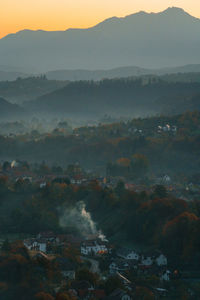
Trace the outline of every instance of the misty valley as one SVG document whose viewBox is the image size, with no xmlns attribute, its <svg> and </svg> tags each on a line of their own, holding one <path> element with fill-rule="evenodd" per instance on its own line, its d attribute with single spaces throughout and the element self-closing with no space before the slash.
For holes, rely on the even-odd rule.
<svg viewBox="0 0 200 300">
<path fill-rule="evenodd" d="M 0 300 L 154 300 L 165 299 L 200 300 L 200 60 L 200 19 L 192 16 L 181 8 L 171 7 L 161 12 L 149 13 L 142 11 L 123 17 L 113 17 L 86 29 L 68 29 L 64 31 L 24 30 L 0 38 Z"/>
</svg>

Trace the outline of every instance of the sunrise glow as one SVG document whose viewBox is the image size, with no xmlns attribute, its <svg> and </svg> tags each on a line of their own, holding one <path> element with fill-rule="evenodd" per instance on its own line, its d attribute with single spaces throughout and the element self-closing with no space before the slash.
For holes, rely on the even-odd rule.
<svg viewBox="0 0 200 300">
<path fill-rule="evenodd" d="M 193 16 L 200 17 L 200 2 L 196 0 L 148 0 L 150 1 L 142 0 L 62 0 L 9 0 L 1 1 L 0 30 L 0 37 L 25 29 L 30 29 L 35 30 L 39 29 L 48 30 L 65 30 L 69 28 L 85 28 L 90 27 L 110 17 L 115 16 L 121 17 L 142 10 L 149 12 L 156 12 L 161 11 L 170 6 L 174 6 L 181 7 Z"/>
</svg>

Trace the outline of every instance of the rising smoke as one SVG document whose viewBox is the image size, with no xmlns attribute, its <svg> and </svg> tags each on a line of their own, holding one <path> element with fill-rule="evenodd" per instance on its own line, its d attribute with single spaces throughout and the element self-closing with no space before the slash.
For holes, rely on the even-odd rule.
<svg viewBox="0 0 200 300">
<path fill-rule="evenodd" d="M 61 227 L 65 228 L 69 227 L 73 227 L 77 229 L 85 238 L 88 238 L 88 236 L 93 235 L 99 238 L 103 241 L 107 241 L 105 236 L 102 232 L 101 230 L 97 230 L 97 227 L 95 223 L 92 219 L 91 214 L 86 210 L 86 206 L 84 202 L 80 200 L 74 208 L 69 209 L 69 208 L 65 209 L 61 216 L 59 221 Z"/>
<path fill-rule="evenodd" d="M 64 228 L 69 227 L 74 227 L 78 229 L 82 235 L 87 236 L 92 234 L 93 235 L 97 235 L 98 233 L 96 226 L 96 225 L 92 219 L 90 213 L 86 211 L 86 207 L 84 202 L 82 201 L 81 201 L 77 203 L 76 207 L 75 207 L 71 209 L 66 209 L 60 218 L 60 226 Z"/>
</svg>

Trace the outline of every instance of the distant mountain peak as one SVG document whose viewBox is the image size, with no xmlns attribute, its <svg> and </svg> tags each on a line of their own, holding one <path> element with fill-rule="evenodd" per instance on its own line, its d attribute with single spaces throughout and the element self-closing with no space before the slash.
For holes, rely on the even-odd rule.
<svg viewBox="0 0 200 300">
<path fill-rule="evenodd" d="M 183 8 L 172 6 L 173 7 L 169 7 L 162 12 L 172 12 L 172 11 L 176 12 L 180 12 L 184 13 L 182 12 L 186 13 Z"/>
<path fill-rule="evenodd" d="M 186 16 L 186 15 L 191 17 L 194 18 L 195 18 L 195 17 L 186 12 L 183 8 L 177 7 L 171 6 L 173 7 L 169 7 L 165 10 L 160 13 L 160 14 L 177 16 L 178 15 Z"/>
<path fill-rule="evenodd" d="M 186 16 L 194 19 L 199 20 L 199 19 L 193 16 L 188 13 L 183 9 L 179 7 L 177 7 L 171 6 L 173 7 L 169 7 L 163 11 L 156 13 L 153 12 L 149 13 L 144 11 L 140 11 L 123 17 L 113 17 L 106 19 L 103 21 L 97 24 L 94 28 L 104 25 L 108 24 L 112 24 L 121 23 L 119 22 L 125 20 L 129 19 L 132 19 L 136 17 L 157 16 L 164 16 L 176 18 L 177 17 L 184 17 Z"/>
</svg>

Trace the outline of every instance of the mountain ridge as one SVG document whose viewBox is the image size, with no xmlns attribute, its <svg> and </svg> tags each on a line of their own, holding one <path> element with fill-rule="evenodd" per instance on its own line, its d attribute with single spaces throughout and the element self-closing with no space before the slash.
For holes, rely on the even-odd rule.
<svg viewBox="0 0 200 300">
<path fill-rule="evenodd" d="M 65 31 L 48 31 L 40 30 L 36 31 L 26 30 L 13 34 L 7 36 L 0 40 L 0 64 L 15 65 L 21 66 L 24 68 L 35 68 L 42 72 L 59 69 L 109 69 L 121 66 L 139 65 L 144 68 L 160 68 L 165 66 L 170 67 L 175 65 L 196 64 L 200 62 L 199 56 L 200 48 L 200 19 L 190 15 L 182 9 L 175 8 L 171 8 L 159 13 L 147 13 L 141 12 L 121 18 L 114 17 L 105 20 L 92 27 L 84 29 L 69 29 Z"/>
<path fill-rule="evenodd" d="M 78 28 L 71 27 L 64 30 L 49 30 L 51 31 L 40 29 L 35 29 L 37 30 L 29 29 L 24 29 L 20 30 L 15 33 L 11 33 L 7 35 L 2 38 L 0 38 L 0 40 L 4 39 L 8 37 L 15 36 L 18 34 L 25 33 L 62 33 L 73 30 L 86 30 L 94 28 L 102 24 L 110 22 L 110 21 L 125 20 L 135 16 L 139 16 L 143 15 L 144 16 L 148 16 L 157 15 L 157 16 L 171 13 L 172 12 L 180 13 L 180 15 L 184 16 L 182 15 L 188 16 L 193 19 L 200 21 L 200 18 L 195 17 L 188 13 L 183 9 L 179 7 L 171 6 L 173 7 L 169 7 L 163 11 L 161 11 L 157 13 L 153 12 L 139 11 L 135 13 L 130 14 L 123 17 L 119 17 L 115 16 L 105 19 L 96 24 L 96 25 L 84 28 L 82 28 L 76 27 Z"/>
</svg>

